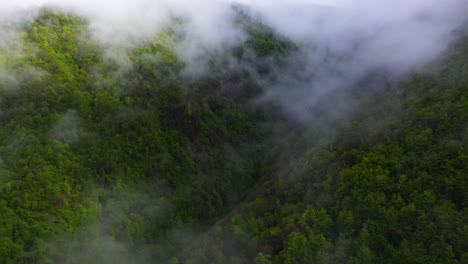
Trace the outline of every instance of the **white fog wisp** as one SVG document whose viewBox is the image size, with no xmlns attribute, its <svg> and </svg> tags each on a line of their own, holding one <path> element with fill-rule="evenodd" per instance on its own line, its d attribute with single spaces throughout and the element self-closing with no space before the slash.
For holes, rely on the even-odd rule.
<svg viewBox="0 0 468 264">
<path fill-rule="evenodd" d="M 435 58 L 443 52 L 453 40 L 452 32 L 465 21 L 468 8 L 468 0 L 449 0 L 445 1 L 431 0 L 383 0 L 379 1 L 365 0 L 278 0 L 274 1 L 258 0 L 201 0 L 197 1 L 181 0 L 116 0 L 112 1 L 76 0 L 21 0 L 0 3 L 0 14 L 4 20 L 20 20 L 35 15 L 34 11 L 17 12 L 20 10 L 35 10 L 39 7 L 50 7 L 84 16 L 88 19 L 93 38 L 104 46 L 129 47 L 162 31 L 174 17 L 180 18 L 184 24 L 182 35 L 183 39 L 177 46 L 177 51 L 186 64 L 186 71 L 199 73 L 206 72 L 206 54 L 220 52 L 240 44 L 246 37 L 242 30 L 236 23 L 236 14 L 231 5 L 241 5 L 277 31 L 288 37 L 300 47 L 302 56 L 300 68 L 293 78 L 303 76 L 292 81 L 290 76 L 285 75 L 267 91 L 264 97 L 279 101 L 296 116 L 307 115 L 307 109 L 314 106 L 323 95 L 343 90 L 369 73 L 377 69 L 382 69 L 398 77 L 417 69 Z M 12 39 L 14 35 L 11 30 L 3 30 L 1 34 Z M 4 46 L 9 43 L 6 38 L 0 44 Z M 289 88 L 296 85 L 296 89 Z"/>
</svg>

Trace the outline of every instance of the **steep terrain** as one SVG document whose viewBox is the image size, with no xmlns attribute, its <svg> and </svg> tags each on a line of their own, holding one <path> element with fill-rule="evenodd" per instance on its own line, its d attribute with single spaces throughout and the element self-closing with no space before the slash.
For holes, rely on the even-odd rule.
<svg viewBox="0 0 468 264">
<path fill-rule="evenodd" d="M 274 182 L 262 187 L 226 219 L 216 225 L 211 232 L 201 240 L 210 247 L 192 247 L 183 262 L 196 259 L 195 263 L 211 262 L 216 263 L 448 263 L 465 263 L 467 259 L 467 180 L 468 158 L 467 142 L 468 100 L 468 43 L 466 38 L 461 40 L 426 73 L 415 74 L 402 83 L 375 90 L 369 97 L 363 100 L 359 111 L 341 126 L 337 135 L 321 143 L 318 148 L 311 149 L 303 160 L 293 163 L 285 173 L 277 175 Z"/>
<path fill-rule="evenodd" d="M 404 80 L 392 81 L 375 74 L 346 92 L 356 103 L 356 109 L 334 121 L 315 113 L 309 125 L 292 119 L 273 101 L 257 100 L 277 78 L 283 67 L 293 69 L 299 46 L 245 15 L 240 15 L 238 20 L 248 35 L 244 43 L 211 60 L 208 73 L 200 76 L 189 76 L 184 73 L 184 64 L 175 49 L 177 25 L 134 47 L 105 47 L 92 41 L 86 19 L 44 9 L 34 21 L 23 25 L 14 45 L 0 50 L 0 263 L 464 263 L 468 261 L 467 245 L 468 87 L 468 40 L 462 37 L 451 50 L 422 73 L 411 75 Z"/>
</svg>

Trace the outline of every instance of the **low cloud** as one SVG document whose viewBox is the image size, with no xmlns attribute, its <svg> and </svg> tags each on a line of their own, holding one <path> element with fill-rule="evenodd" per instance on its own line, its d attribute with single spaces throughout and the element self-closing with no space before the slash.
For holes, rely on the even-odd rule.
<svg viewBox="0 0 468 264">
<path fill-rule="evenodd" d="M 304 67 L 310 71 L 326 68 L 344 69 L 348 75 L 361 74 L 375 68 L 383 67 L 399 74 L 407 72 L 429 61 L 441 53 L 453 39 L 450 33 L 466 19 L 467 2 L 463 0 L 416 0 L 412 1 L 396 0 L 373 1 L 369 0 L 299 0 L 292 1 L 212 0 L 189 1 L 185 0 L 132 0 L 101 1 L 87 0 L 22 0 L 0 4 L 2 14 L 8 14 L 8 20 L 18 20 L 27 11 L 47 6 L 74 13 L 88 18 L 93 38 L 103 45 L 116 46 L 129 46 L 154 35 L 167 28 L 168 24 L 177 17 L 184 26 L 181 33 L 183 41 L 178 45 L 177 50 L 186 61 L 193 64 L 202 61 L 207 51 L 216 52 L 237 45 L 246 38 L 236 23 L 236 15 L 231 5 L 242 5 L 257 14 L 263 21 L 301 45 L 308 58 Z M 346 57 L 348 62 L 330 60 L 330 55 L 337 57 Z M 2 30 L 2 36 L 14 33 Z M 20 14 L 19 10 L 23 10 L 21 15 L 16 17 L 10 14 Z M 322 75 L 320 79 L 327 79 L 326 75 Z"/>
<path fill-rule="evenodd" d="M 264 22 L 290 38 L 301 47 L 299 54 L 291 60 L 293 67 L 288 70 L 281 69 L 277 74 L 279 76 L 264 98 L 279 101 L 291 115 L 299 119 L 309 119 L 311 109 L 318 107 L 321 113 L 337 116 L 343 115 L 354 107 L 352 96 L 346 93 L 360 81 L 378 72 L 384 72 L 387 80 L 397 80 L 431 62 L 444 52 L 457 36 L 453 33 L 467 18 L 468 2 L 460 0 L 437 1 L 433 0 L 397 1 L 344 0 L 340 1 L 277 1 L 269 2 L 263 1 L 250 5 L 252 9 Z M 384 83 L 376 83 L 375 86 L 385 87 Z M 240 1 L 247 4 L 249 1 Z"/>
<path fill-rule="evenodd" d="M 170 23 L 176 21 L 184 25 L 179 33 L 182 40 L 175 48 L 187 64 L 187 70 L 206 72 L 206 54 L 218 54 L 241 43 L 246 37 L 244 31 L 236 24 L 236 13 L 231 4 L 241 5 L 256 18 L 288 37 L 297 44 L 299 50 L 287 58 L 287 67 L 276 69 L 269 80 L 264 93 L 258 101 L 270 100 L 277 102 L 294 118 L 299 120 L 322 119 L 339 119 L 356 106 L 350 89 L 375 72 L 385 72 L 388 79 L 397 79 L 419 69 L 442 54 L 456 38 L 454 31 L 467 19 L 468 2 L 463 0 L 383 0 L 379 1 L 365 0 L 328 0 L 318 1 L 294 0 L 263 1 L 247 0 L 201 0 L 197 1 L 183 0 L 119 0 L 107 1 L 85 0 L 21 0 L 0 2 L 0 49 L 8 50 L 13 47 L 21 24 L 33 20 L 39 7 L 48 7 L 77 14 L 88 19 L 92 38 L 107 49 L 104 53 L 107 58 L 118 62 L 126 68 L 132 68 L 125 50 L 165 30 Z M 82 241 L 74 237 L 62 239 L 59 243 L 73 241 L 69 249 L 72 256 L 84 248 L 92 255 L 83 255 L 84 260 L 92 261 L 96 250 L 100 250 L 105 258 L 97 261 L 104 263 L 130 263 L 134 255 L 127 243 L 115 239 L 112 230 L 106 229 L 107 220 L 84 232 Z M 77 142 L 80 126 L 77 114 L 70 109 L 53 126 L 50 133 L 52 137 L 66 143 Z M 150 207 L 161 197 L 138 197 L 133 200 L 148 201 L 144 205 L 150 216 L 166 214 L 163 209 Z M 22 78 L 12 78 L 9 70 L 3 67 L 0 53 L 0 83 L 14 83 Z M 119 212 L 111 212 L 113 216 L 121 217 Z M 386 86 L 376 81 L 375 86 Z M 144 193 L 137 190 L 134 194 Z M 183 228 L 183 234 L 189 233 Z M 193 232 L 194 237 L 200 234 Z"/>
</svg>

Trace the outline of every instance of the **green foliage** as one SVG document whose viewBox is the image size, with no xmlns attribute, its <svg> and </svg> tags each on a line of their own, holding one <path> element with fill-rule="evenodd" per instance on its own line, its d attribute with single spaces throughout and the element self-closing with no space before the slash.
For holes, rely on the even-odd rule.
<svg viewBox="0 0 468 264">
<path fill-rule="evenodd" d="M 468 89 L 466 62 L 468 58 L 467 42 L 465 38 L 458 44 L 457 48 L 435 66 L 434 74 L 413 76 L 400 87 L 387 90 L 379 90 L 361 101 L 362 109 L 340 129 L 339 133 L 327 143 L 310 152 L 310 156 L 304 162 L 291 166 L 286 175 L 279 174 L 274 182 L 257 190 L 256 197 L 246 202 L 230 220 L 224 223 L 226 230 L 235 229 L 228 236 L 236 241 L 244 241 L 238 234 L 251 234 L 258 244 L 250 251 L 239 255 L 244 262 L 269 263 L 466 263 L 467 164 Z"/>
<path fill-rule="evenodd" d="M 253 49 L 253 50 L 258 58 L 270 57 L 274 57 L 279 58 L 295 49 L 294 43 L 282 36 L 276 33 L 274 29 L 256 21 L 246 14 L 239 10 L 239 24 L 243 27 L 249 38 L 246 44 L 247 47 Z M 242 49 L 236 51 L 242 53 Z"/>
<path fill-rule="evenodd" d="M 258 77 L 241 67 L 228 71 L 212 65 L 213 74 L 193 80 L 182 76 L 183 65 L 174 48 L 176 39 L 168 32 L 162 33 L 134 48 L 117 48 L 105 50 L 91 40 L 86 20 L 44 9 L 35 21 L 25 26 L 16 46 L 10 50 L 0 50 L 0 60 L 11 77 L 0 82 L 0 263 L 155 263 L 331 263 L 464 263 L 468 260 L 466 239 L 468 139 L 468 47 L 465 39 L 434 68 L 436 74 L 414 75 L 401 86 L 386 90 L 379 89 L 361 100 L 361 109 L 328 141 L 304 136 L 302 131 L 291 131 L 278 147 L 269 137 L 274 132 L 264 123 L 277 114 L 275 107 L 253 108 L 247 102 L 263 89 L 260 78 L 268 75 L 295 46 L 262 25 L 247 19 L 241 20 L 249 36 L 247 42 L 231 52 L 241 63 L 249 50 L 255 53 Z M 277 119 L 275 125 L 289 127 L 283 119 Z M 314 149 L 308 149 L 308 142 L 317 142 Z"/>
<path fill-rule="evenodd" d="M 174 49 L 174 39 L 170 34 L 164 33 L 136 48 L 122 50 L 128 57 L 131 68 L 111 59 L 103 59 L 104 50 L 90 40 L 86 21 L 77 17 L 44 10 L 35 21 L 25 27 L 16 49 L 1 51 L 1 57 L 7 68 L 19 80 L 1 83 L 2 116 L 0 134 L 1 175 L 0 198 L 0 263 L 93 263 L 96 249 L 85 245 L 94 239 L 115 246 L 125 244 L 132 249 L 149 247 L 158 248 L 165 252 L 156 259 L 171 259 L 182 240 L 171 238 L 181 225 L 190 225 L 195 230 L 200 230 L 230 209 L 259 178 L 263 153 L 262 138 L 264 134 L 254 125 L 258 117 L 253 110 L 226 97 L 188 94 L 181 72 L 183 66 Z M 129 252 L 122 252 L 112 257 L 113 248 L 103 248 L 103 261 L 133 259 Z M 108 226 L 94 231 L 88 226 L 94 222 L 106 222 Z M 82 251 L 83 255 L 77 256 L 74 251 Z"/>
</svg>

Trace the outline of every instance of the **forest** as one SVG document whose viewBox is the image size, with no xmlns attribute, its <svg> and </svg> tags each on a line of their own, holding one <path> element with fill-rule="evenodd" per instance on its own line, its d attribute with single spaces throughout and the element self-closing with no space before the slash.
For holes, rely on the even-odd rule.
<svg viewBox="0 0 468 264">
<path fill-rule="evenodd" d="M 356 106 L 346 115 L 331 120 L 318 112 L 306 124 L 290 118 L 282 106 L 274 101 L 256 100 L 261 94 L 269 93 L 270 86 L 286 68 L 295 69 L 293 57 L 300 53 L 299 46 L 271 28 L 240 12 L 238 22 L 248 35 L 245 41 L 210 60 L 208 73 L 197 76 L 184 75 L 185 64 L 175 48 L 180 36 L 175 34 L 177 23 L 135 47 L 104 47 L 92 39 L 87 19 L 75 15 L 44 8 L 34 20 L 20 25 L 21 30 L 12 47 L 0 48 L 0 263 L 254 263 L 258 264 L 309 263 L 468 263 L 468 34 L 462 29 L 451 48 L 420 72 L 410 74 L 399 80 L 393 80 L 380 71 L 347 89 L 345 95 L 353 97 Z M 129 60 L 124 63 L 114 59 L 124 55 Z M 322 129 L 327 122 L 334 132 Z M 316 110 L 328 104 L 326 99 Z"/>
</svg>

